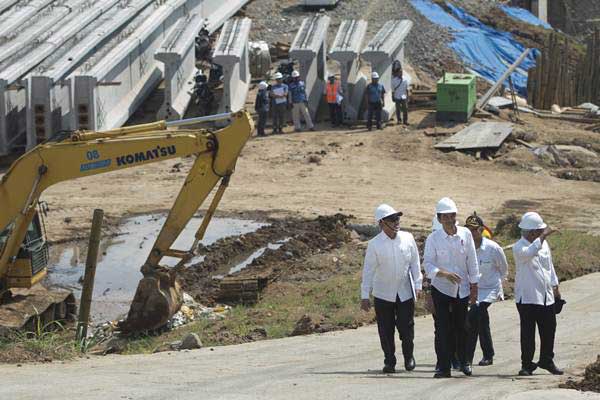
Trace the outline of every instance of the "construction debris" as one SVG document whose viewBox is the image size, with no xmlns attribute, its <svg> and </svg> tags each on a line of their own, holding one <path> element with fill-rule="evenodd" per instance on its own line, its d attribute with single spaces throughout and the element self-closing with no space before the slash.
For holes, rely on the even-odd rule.
<svg viewBox="0 0 600 400">
<path fill-rule="evenodd" d="M 495 149 L 499 148 L 502 144 L 512 133 L 513 127 L 511 123 L 499 122 L 477 122 L 465 128 L 449 138 L 435 145 L 434 148 L 445 150 L 472 150 Z"/>
</svg>

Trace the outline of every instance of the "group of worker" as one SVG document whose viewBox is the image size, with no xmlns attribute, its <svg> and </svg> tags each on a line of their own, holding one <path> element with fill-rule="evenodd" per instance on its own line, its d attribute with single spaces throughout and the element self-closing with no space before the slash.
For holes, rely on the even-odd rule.
<svg viewBox="0 0 600 400">
<path fill-rule="evenodd" d="M 287 120 L 287 110 L 291 108 L 295 133 L 302 131 L 303 123 L 307 130 L 315 131 L 315 127 L 308 108 L 308 98 L 305 83 L 300 77 L 300 72 L 293 70 L 289 81 L 286 85 L 282 72 L 278 72 L 274 74 L 275 84 L 269 85 L 265 80 L 259 83 L 255 103 L 255 110 L 258 116 L 257 131 L 257 136 L 264 136 L 268 117 L 270 111 L 272 118 L 272 134 L 282 134 Z M 366 127 L 371 132 L 374 119 L 377 129 L 383 129 L 382 118 L 382 112 L 385 105 L 385 96 L 386 90 L 383 84 L 379 82 L 379 74 L 374 70 L 371 75 L 371 81 L 366 88 L 367 118 Z M 410 81 L 403 73 L 400 63 L 393 63 L 392 74 L 392 99 L 396 106 L 396 116 L 398 124 L 408 125 L 408 102 Z M 344 116 L 343 112 L 345 97 L 340 81 L 333 75 L 329 75 L 323 94 L 328 105 L 330 122 L 332 127 L 337 127 L 343 124 Z"/>
<path fill-rule="evenodd" d="M 437 360 L 434 378 L 449 378 L 453 367 L 468 376 L 472 375 L 472 364 L 478 338 L 484 355 L 478 366 L 491 366 L 495 355 L 490 327 L 488 310 L 493 303 L 504 299 L 502 282 L 507 278 L 508 264 L 502 247 L 492 240 L 490 232 L 479 215 L 475 213 L 467 218 L 464 227 L 457 224 L 456 217 L 458 211 L 454 201 L 446 197 L 437 202 L 431 234 L 426 238 L 423 263 L 426 277 L 430 280 L 428 298 L 431 302 L 434 321 L 434 346 Z M 375 209 L 375 218 L 382 231 L 368 242 L 364 263 L 361 288 L 361 309 L 368 312 L 371 307 L 370 296 L 374 296 L 374 305 L 380 341 L 384 356 L 383 373 L 394 373 L 396 365 L 395 346 L 395 328 L 399 332 L 405 369 L 410 372 L 416 365 L 414 354 L 414 315 L 415 301 L 422 296 L 423 282 L 418 248 L 411 233 L 400 230 L 400 218 L 403 214 L 385 203 Z M 526 212 L 520 220 L 521 239 L 512 246 L 516 269 L 514 295 L 520 320 L 521 368 L 517 375 L 530 376 L 538 367 L 561 376 L 564 372 L 554 364 L 554 343 L 556 327 L 556 314 L 561 311 L 563 303 L 547 237 L 554 232 L 536 212 Z M 536 325 L 539 332 L 541 343 L 539 361 L 534 363 Z"/>
</svg>

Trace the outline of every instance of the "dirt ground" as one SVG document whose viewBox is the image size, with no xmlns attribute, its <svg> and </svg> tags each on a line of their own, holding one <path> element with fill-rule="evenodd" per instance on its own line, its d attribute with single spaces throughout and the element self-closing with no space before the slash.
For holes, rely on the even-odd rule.
<svg viewBox="0 0 600 400">
<path fill-rule="evenodd" d="M 239 159 L 235 172 L 217 213 L 245 218 L 284 217 L 313 217 L 338 213 L 353 215 L 360 223 L 373 223 L 373 210 L 379 203 L 386 202 L 403 211 L 402 226 L 409 229 L 429 229 L 436 201 L 445 195 L 454 198 L 459 208 L 459 220 L 475 210 L 493 226 L 497 219 L 509 212 L 539 211 L 553 226 L 600 233 L 600 192 L 598 183 L 560 179 L 552 175 L 553 168 L 541 164 L 524 146 L 517 146 L 493 161 L 479 160 L 459 152 L 443 153 L 431 147 L 443 137 L 434 137 L 424 134 L 457 132 L 462 126 L 436 126 L 430 111 L 415 111 L 410 114 L 411 125 L 408 129 L 394 125 L 387 126 L 383 131 L 367 132 L 362 126 L 355 129 L 331 129 L 324 123 L 317 124 L 318 132 L 289 133 L 250 140 Z M 62 183 L 48 189 L 41 198 L 49 203 L 48 236 L 52 242 L 87 237 L 93 209 L 99 207 L 104 209 L 109 229 L 114 228 L 121 218 L 129 215 L 169 209 L 177 194 L 192 160 L 169 161 Z M 515 130 L 532 132 L 536 143 L 542 144 L 578 140 L 598 146 L 600 136 L 572 123 L 543 120 L 525 114 L 523 125 L 517 125 Z M 179 170 L 172 167 L 180 161 L 183 165 Z"/>
</svg>

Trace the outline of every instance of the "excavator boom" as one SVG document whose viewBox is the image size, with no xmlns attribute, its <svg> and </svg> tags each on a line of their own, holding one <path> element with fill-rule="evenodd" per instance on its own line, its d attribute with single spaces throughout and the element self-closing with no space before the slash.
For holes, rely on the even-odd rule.
<svg viewBox="0 0 600 400">
<path fill-rule="evenodd" d="M 191 155 L 196 158 L 142 269 L 144 277 L 138 286 L 128 317 L 123 326 L 123 330 L 136 331 L 156 328 L 163 325 L 181 305 L 181 293 L 173 271 L 158 265 L 164 256 L 183 258 L 190 251 L 171 248 L 176 239 L 218 182 L 223 181 L 202 226 L 205 228 L 235 167 L 238 156 L 253 131 L 253 121 L 247 112 L 242 112 L 182 121 L 160 122 L 100 132 L 76 132 L 68 139 L 58 142 L 49 142 L 39 145 L 18 159 L 0 181 L 0 293 L 15 287 L 32 287 L 46 274 L 45 268 L 34 268 L 21 258 L 29 230 L 38 220 L 36 207 L 43 190 L 57 183 L 83 177 L 140 166 L 154 162 Z M 188 124 L 227 118 L 232 121 L 226 128 L 213 132 L 200 129 L 183 129 Z M 2 326 L 2 310 L 0 305 L 0 326 Z"/>
</svg>

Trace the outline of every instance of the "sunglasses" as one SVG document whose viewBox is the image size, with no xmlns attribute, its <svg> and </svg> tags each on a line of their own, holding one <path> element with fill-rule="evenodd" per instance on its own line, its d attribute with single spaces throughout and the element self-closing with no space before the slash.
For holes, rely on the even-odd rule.
<svg viewBox="0 0 600 400">
<path fill-rule="evenodd" d="M 384 221 L 394 223 L 394 222 L 398 222 L 400 220 L 400 216 L 395 215 L 397 216 L 393 216 L 385 218 L 384 217 Z"/>
</svg>

